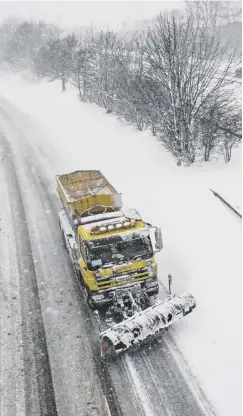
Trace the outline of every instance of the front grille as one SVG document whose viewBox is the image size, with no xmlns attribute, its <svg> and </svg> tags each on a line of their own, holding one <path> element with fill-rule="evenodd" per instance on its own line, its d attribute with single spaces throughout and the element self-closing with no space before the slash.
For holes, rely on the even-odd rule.
<svg viewBox="0 0 243 416">
<path fill-rule="evenodd" d="M 117 277 L 121 277 L 125 275 L 131 275 L 131 279 L 134 275 L 136 278 L 136 275 L 144 273 L 148 274 L 148 271 L 146 267 L 144 267 L 139 269 L 127 271 L 126 271 L 110 275 L 109 276 L 97 277 L 96 278 L 97 283 L 98 283 L 102 281 L 102 283 L 105 279 L 107 281 L 116 279 Z"/>
<path fill-rule="evenodd" d="M 133 281 L 135 282 L 140 279 L 148 278 L 149 276 L 147 270 L 146 273 L 138 273 L 138 271 L 131 273 L 122 273 L 117 275 L 113 275 L 107 278 L 105 279 L 107 280 L 98 281 L 98 278 L 97 280 L 97 284 L 99 288 L 109 287 L 112 286 L 116 285 L 125 284 L 128 282 Z M 123 281 L 117 281 L 116 278 L 119 277 L 117 278 L 124 276 L 124 275 L 128 275 L 127 279 Z"/>
</svg>

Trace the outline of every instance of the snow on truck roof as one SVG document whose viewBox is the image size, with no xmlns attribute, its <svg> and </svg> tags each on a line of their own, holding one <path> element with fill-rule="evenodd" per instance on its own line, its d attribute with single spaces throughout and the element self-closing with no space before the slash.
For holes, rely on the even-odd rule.
<svg viewBox="0 0 243 416">
<path fill-rule="evenodd" d="M 88 240 L 94 239 L 114 236 L 121 233 L 125 233 L 143 230 L 144 231 L 148 229 L 146 223 L 140 219 L 131 222 L 129 218 L 122 216 L 123 217 L 115 218 L 111 219 L 94 223 L 85 224 L 78 227 L 78 232 L 82 237 L 83 239 Z M 97 231 L 99 227 L 101 230 L 96 232 L 92 232 L 95 228 Z M 116 224 L 122 224 L 121 227 L 115 227 Z M 129 224 L 125 224 L 130 222 L 130 226 Z M 103 230 L 101 229 L 107 227 Z"/>
<path fill-rule="evenodd" d="M 58 175 L 57 177 L 65 191 L 65 195 L 68 202 L 73 202 L 82 199 L 86 198 L 93 195 L 107 195 L 116 194 L 117 192 L 114 188 L 103 175 L 100 171 L 96 170 L 87 170 L 83 171 L 77 171 L 70 173 L 62 175 Z"/>
</svg>

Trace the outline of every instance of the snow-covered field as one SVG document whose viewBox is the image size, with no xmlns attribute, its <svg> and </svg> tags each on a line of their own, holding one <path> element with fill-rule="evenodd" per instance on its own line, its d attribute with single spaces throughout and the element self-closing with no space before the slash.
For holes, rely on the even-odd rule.
<svg viewBox="0 0 243 416">
<path fill-rule="evenodd" d="M 13 103 L 30 117 L 42 133 L 40 137 L 32 137 L 49 151 L 49 158 L 52 164 L 53 186 L 55 191 L 55 174 L 60 174 L 80 169 L 101 169 L 118 191 L 123 193 L 124 205 L 137 208 L 145 219 L 161 227 L 164 241 L 164 249 L 158 257 L 161 282 L 166 286 L 168 272 L 173 274 L 173 288 L 175 292 L 188 291 L 194 295 L 197 301 L 197 310 L 184 322 L 180 323 L 171 330 L 181 350 L 208 397 L 222 416 L 241 415 L 241 220 L 208 190 L 213 189 L 221 194 L 235 207 L 241 212 L 241 153 L 239 149 L 233 151 L 231 164 L 225 165 L 224 160 L 186 168 L 176 166 L 172 158 L 148 132 L 139 132 L 134 128 L 123 123 L 94 105 L 80 103 L 76 92 L 70 86 L 65 94 L 61 93 L 59 83 L 31 83 L 14 76 L 2 75 L 0 79 L 0 95 Z"/>
</svg>

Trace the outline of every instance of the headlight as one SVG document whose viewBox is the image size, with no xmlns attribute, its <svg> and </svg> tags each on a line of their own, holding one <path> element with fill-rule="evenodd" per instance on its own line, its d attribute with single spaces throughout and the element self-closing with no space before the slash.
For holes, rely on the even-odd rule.
<svg viewBox="0 0 243 416">
<path fill-rule="evenodd" d="M 148 273 L 150 278 L 151 276 L 151 278 L 156 276 L 157 274 L 157 267 L 156 263 L 152 263 L 148 268 Z"/>
<path fill-rule="evenodd" d="M 146 261 L 145 259 L 145 264 L 149 266 L 153 264 L 153 261 L 151 259 L 147 259 Z"/>
</svg>

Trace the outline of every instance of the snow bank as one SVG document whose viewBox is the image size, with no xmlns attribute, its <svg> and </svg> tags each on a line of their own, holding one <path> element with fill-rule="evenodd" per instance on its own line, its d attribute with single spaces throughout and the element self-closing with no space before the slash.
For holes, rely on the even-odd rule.
<svg viewBox="0 0 243 416">
<path fill-rule="evenodd" d="M 241 220 L 215 197 L 209 189 L 222 193 L 235 206 L 241 207 L 241 155 L 239 150 L 233 151 L 232 162 L 226 166 L 222 161 L 187 168 L 177 167 L 170 154 L 166 153 L 158 142 L 147 132 L 141 132 L 119 121 L 112 115 L 108 115 L 101 109 L 94 105 L 80 103 L 76 92 L 70 87 L 65 94 L 60 92 L 60 85 L 56 83 L 49 84 L 43 81 L 36 84 L 26 82 L 15 76 L 0 77 L 0 94 L 28 114 L 38 131 L 42 132 L 41 139 L 51 161 L 53 172 L 53 189 L 55 189 L 54 175 L 78 169 L 101 169 L 118 191 L 123 193 L 123 199 L 126 206 L 137 208 L 144 218 L 162 228 L 164 240 L 164 250 L 158 257 L 161 283 L 167 284 L 167 274 L 172 272 L 174 292 L 189 291 L 194 295 L 197 301 L 197 309 L 188 319 L 175 326 L 172 332 L 179 346 L 206 393 L 222 416 L 237 415 L 241 414 L 241 256 Z M 25 134 L 32 134 L 26 126 Z"/>
</svg>

